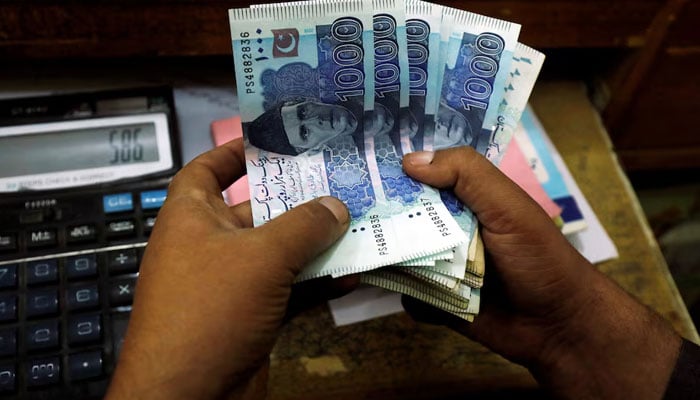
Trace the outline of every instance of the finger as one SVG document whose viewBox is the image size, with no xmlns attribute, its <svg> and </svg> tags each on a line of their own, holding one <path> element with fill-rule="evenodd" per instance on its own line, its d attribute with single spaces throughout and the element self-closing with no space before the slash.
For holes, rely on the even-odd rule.
<svg viewBox="0 0 700 400">
<path fill-rule="evenodd" d="M 239 178 L 245 174 L 245 159 L 242 139 L 235 139 L 200 155 L 182 168 L 175 176 L 169 188 L 169 196 L 200 191 L 221 197 L 220 192 L 229 186 Z"/>
<path fill-rule="evenodd" d="M 233 206 L 229 207 L 230 214 L 233 221 L 237 227 L 244 228 L 253 228 L 253 222 L 252 211 L 250 201 L 246 201 Z"/>
<path fill-rule="evenodd" d="M 270 260 L 270 265 L 281 266 L 296 275 L 311 261 L 338 240 L 347 229 L 350 219 L 348 211 L 344 204 L 336 198 L 330 197 L 322 197 L 303 204 L 283 214 L 255 230 L 258 238 L 258 244 L 264 248 L 267 256 Z"/>
<path fill-rule="evenodd" d="M 504 319 L 500 310 L 496 307 L 486 304 L 482 307 L 480 314 L 476 315 L 472 323 L 448 312 L 409 296 L 402 295 L 401 301 L 404 308 L 409 315 L 416 321 L 429 324 L 446 326 L 459 333 L 472 339 L 482 342 L 487 342 L 495 336 L 504 334 L 496 330 L 500 326 L 504 326 Z"/>
<path fill-rule="evenodd" d="M 436 152 L 416 152 L 408 154 L 404 157 L 403 165 L 407 174 L 420 181 L 439 188 L 453 188 L 457 197 L 471 209 L 486 228 L 495 232 L 513 229 L 513 221 L 526 221 L 539 223 L 537 228 L 556 229 L 542 209 L 518 186 L 496 168 L 493 164 L 470 147 L 460 147 Z"/>
<path fill-rule="evenodd" d="M 288 321 L 303 312 L 321 304 L 331 299 L 340 297 L 354 290 L 359 285 L 360 281 L 359 275 L 349 275 L 343 277 L 334 279 L 328 276 L 303 282 L 296 284 L 292 287 L 292 291 L 288 305 L 287 312 L 284 320 Z"/>
</svg>

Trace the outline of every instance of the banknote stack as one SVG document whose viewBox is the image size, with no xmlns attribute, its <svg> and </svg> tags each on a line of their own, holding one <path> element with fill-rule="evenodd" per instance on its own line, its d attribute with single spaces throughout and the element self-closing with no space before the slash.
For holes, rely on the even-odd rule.
<svg viewBox="0 0 700 400">
<path fill-rule="evenodd" d="M 470 145 L 497 164 L 510 141 L 543 62 L 544 55 L 518 42 L 520 25 L 464 11 L 416 0 L 314 0 L 302 2 L 257 5 L 229 11 L 236 79 L 246 149 L 247 169 L 254 223 L 259 225 L 312 198 L 329 195 L 339 198 L 349 207 L 352 221 L 348 232 L 338 243 L 305 269 L 298 280 L 360 273 L 363 282 L 413 296 L 469 321 L 477 314 L 485 270 L 484 251 L 475 216 L 449 191 L 440 191 L 409 178 L 401 168 L 402 155 L 412 152 Z"/>
</svg>

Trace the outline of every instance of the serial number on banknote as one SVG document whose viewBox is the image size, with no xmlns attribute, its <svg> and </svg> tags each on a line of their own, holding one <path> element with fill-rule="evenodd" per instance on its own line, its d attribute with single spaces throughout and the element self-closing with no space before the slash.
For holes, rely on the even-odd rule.
<svg viewBox="0 0 700 400">
<path fill-rule="evenodd" d="M 243 39 L 240 41 L 241 51 L 240 53 L 242 58 L 243 69 L 245 80 L 244 85 L 246 89 L 246 94 L 255 94 L 255 85 L 253 63 L 253 56 L 251 46 L 251 40 L 246 38 L 250 36 L 249 32 L 241 32 L 239 36 Z"/>
<path fill-rule="evenodd" d="M 379 215 L 370 215 L 370 223 L 372 230 L 372 234 L 374 235 L 375 241 L 379 255 L 388 255 L 388 247 L 387 247 L 383 229 L 381 225 L 381 221 Z"/>
<path fill-rule="evenodd" d="M 428 216 L 436 227 L 443 237 L 449 236 L 451 234 L 449 228 L 442 219 L 437 211 L 433 205 L 432 200 L 424 198 L 419 198 Z"/>
</svg>

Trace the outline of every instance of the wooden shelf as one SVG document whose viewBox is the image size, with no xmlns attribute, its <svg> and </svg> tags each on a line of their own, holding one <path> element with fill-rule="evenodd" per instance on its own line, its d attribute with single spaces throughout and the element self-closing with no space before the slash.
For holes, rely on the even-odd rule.
<svg viewBox="0 0 700 400">
<path fill-rule="evenodd" d="M 230 54 L 231 48 L 227 8 L 248 6 L 250 2 L 212 1 L 104 1 L 90 2 L 22 1 L 5 1 L 0 9 L 0 58 L 111 57 L 142 56 L 192 56 Z M 470 11 L 518 22 L 523 25 L 521 41 L 538 48 L 571 47 L 638 47 L 643 45 L 646 29 L 663 0 L 585 1 L 542 0 L 532 1 L 476 1 L 467 3 L 451 0 L 441 3 L 462 8 L 468 6 Z"/>
<path fill-rule="evenodd" d="M 700 107 L 700 38 L 696 31 L 700 20 L 700 3 L 687 0 L 522 0 L 479 0 L 466 3 L 460 0 L 443 0 L 439 3 L 522 23 L 521 41 L 546 52 L 555 49 L 588 49 L 605 50 L 578 61 L 579 70 L 607 63 L 613 71 L 605 89 L 607 101 L 603 114 L 603 120 L 620 155 L 624 167 L 630 170 L 700 167 L 700 139 L 693 116 Z M 26 63 L 41 60 L 71 59 L 78 63 L 86 60 L 179 57 L 225 56 L 231 54 L 231 47 L 227 9 L 248 6 L 250 1 L 173 0 L 64 2 L 56 0 L 8 0 L 0 8 L 0 59 L 12 63 Z M 620 56 L 610 56 L 611 51 L 626 55 L 626 61 L 620 62 Z"/>
</svg>

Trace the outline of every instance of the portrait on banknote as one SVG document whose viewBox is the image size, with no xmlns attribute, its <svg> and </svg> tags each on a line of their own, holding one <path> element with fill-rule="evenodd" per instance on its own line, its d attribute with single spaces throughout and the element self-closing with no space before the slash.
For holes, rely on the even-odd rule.
<svg viewBox="0 0 700 400">
<path fill-rule="evenodd" d="M 435 123 L 433 141 L 433 147 L 437 150 L 466 145 L 471 146 L 477 132 L 472 131 L 472 126 L 466 118 L 456 110 L 445 103 L 441 102 L 438 108 L 437 114 L 435 118 Z"/>
</svg>

